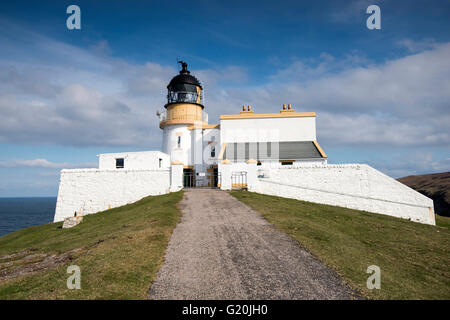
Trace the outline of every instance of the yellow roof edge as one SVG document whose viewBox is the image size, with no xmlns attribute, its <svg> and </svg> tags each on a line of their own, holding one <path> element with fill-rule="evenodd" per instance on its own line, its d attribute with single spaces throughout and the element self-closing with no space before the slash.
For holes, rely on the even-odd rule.
<svg viewBox="0 0 450 320">
<path fill-rule="evenodd" d="M 327 156 L 319 144 L 315 139 L 313 142 L 315 146 L 323 158 L 327 158 Z"/>
<path fill-rule="evenodd" d="M 221 149 L 218 157 L 219 160 L 223 159 L 223 155 L 225 151 L 227 143 L 225 142 L 226 143 L 222 143 Z"/>
<path fill-rule="evenodd" d="M 207 124 L 203 123 L 201 127 L 198 125 L 192 125 L 188 127 L 188 130 L 201 129 L 216 129 L 220 128 L 220 124 Z"/>
<path fill-rule="evenodd" d="M 256 114 L 239 114 L 225 115 L 221 115 L 220 118 L 221 120 L 232 119 L 245 119 L 266 118 L 280 118 L 301 117 L 316 117 L 316 113 L 314 112 L 288 112 L 284 113 L 278 113 Z"/>
</svg>

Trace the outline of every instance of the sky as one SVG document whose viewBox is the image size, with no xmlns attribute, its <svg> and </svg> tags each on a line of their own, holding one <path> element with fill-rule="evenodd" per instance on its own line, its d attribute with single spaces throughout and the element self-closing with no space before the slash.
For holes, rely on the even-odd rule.
<svg viewBox="0 0 450 320">
<path fill-rule="evenodd" d="M 205 90 L 205 107 L 210 123 L 218 123 L 219 115 L 238 113 L 243 105 L 251 105 L 256 113 L 278 112 L 284 103 L 290 103 L 298 112 L 317 112 L 317 139 L 327 154 L 329 163 L 366 163 L 395 178 L 416 174 L 450 171 L 450 1 L 299 1 L 74 1 L 18 1 L 0 2 L 0 197 L 56 196 L 61 168 L 97 167 L 98 153 L 152 150 L 160 150 L 162 137 L 156 114 L 165 104 L 168 82 L 178 71 L 177 58 L 187 61 L 191 71 L 201 82 Z M 366 8 L 374 3 L 381 9 L 381 30 L 368 30 Z M 66 28 L 67 6 L 77 4 L 81 10 L 81 30 Z"/>
</svg>

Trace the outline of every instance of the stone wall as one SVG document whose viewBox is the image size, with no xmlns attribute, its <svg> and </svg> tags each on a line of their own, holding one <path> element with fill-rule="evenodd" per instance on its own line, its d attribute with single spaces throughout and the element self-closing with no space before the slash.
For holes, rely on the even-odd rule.
<svg viewBox="0 0 450 320">
<path fill-rule="evenodd" d="M 435 225 L 435 220 L 432 200 L 386 175 L 367 165 L 361 164 L 348 164 L 346 165 L 328 165 L 297 168 L 284 168 L 264 170 L 264 178 L 259 178 L 253 186 L 249 186 L 250 190 L 255 192 L 289 198 L 344 207 L 389 215 L 427 224 Z"/>
<path fill-rule="evenodd" d="M 71 170 L 62 170 L 61 173 L 58 196 L 54 218 L 54 222 L 61 221 L 66 217 L 73 216 L 76 211 L 78 215 L 91 214 L 137 201 L 147 196 L 165 194 L 169 192 L 170 184 L 170 170 L 125 170 L 73 169 Z"/>
</svg>

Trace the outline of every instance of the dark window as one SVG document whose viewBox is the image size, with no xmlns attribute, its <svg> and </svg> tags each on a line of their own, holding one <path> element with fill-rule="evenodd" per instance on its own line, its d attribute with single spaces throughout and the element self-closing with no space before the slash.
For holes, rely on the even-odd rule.
<svg viewBox="0 0 450 320">
<path fill-rule="evenodd" d="M 213 157 L 214 159 L 216 152 L 216 151 L 215 147 L 212 147 L 211 150 L 211 157 Z"/>
<path fill-rule="evenodd" d="M 159 168 L 163 167 L 162 166 L 162 160 L 163 159 L 159 158 Z"/>
<path fill-rule="evenodd" d="M 177 140 L 178 148 L 181 148 L 181 136 L 178 136 L 178 142 Z"/>
<path fill-rule="evenodd" d="M 293 161 L 282 161 L 281 164 L 284 165 L 293 165 Z"/>
<path fill-rule="evenodd" d="M 124 158 L 117 158 L 116 161 L 116 168 L 124 168 Z"/>
<path fill-rule="evenodd" d="M 261 160 L 260 162 L 259 160 L 257 163 L 257 166 L 261 166 L 262 164 Z"/>
</svg>

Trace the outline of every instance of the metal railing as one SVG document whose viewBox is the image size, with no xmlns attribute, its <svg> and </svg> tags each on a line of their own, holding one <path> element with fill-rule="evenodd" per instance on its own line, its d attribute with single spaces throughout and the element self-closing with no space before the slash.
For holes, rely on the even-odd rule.
<svg viewBox="0 0 450 320">
<path fill-rule="evenodd" d="M 245 171 L 240 171 L 238 172 L 232 172 L 231 179 L 232 189 L 234 190 L 238 190 L 247 189 L 247 172 Z"/>
<path fill-rule="evenodd" d="M 200 99 L 198 100 L 199 97 L 197 93 L 193 92 L 183 91 L 178 91 L 176 92 L 169 92 L 167 96 L 168 102 L 169 103 L 187 102 L 190 103 L 202 103 L 203 99 L 202 95 L 200 95 Z"/>
</svg>

